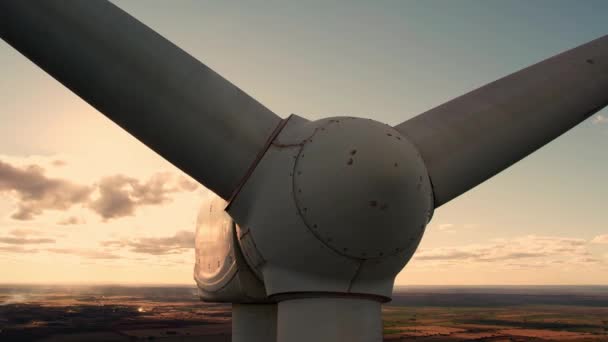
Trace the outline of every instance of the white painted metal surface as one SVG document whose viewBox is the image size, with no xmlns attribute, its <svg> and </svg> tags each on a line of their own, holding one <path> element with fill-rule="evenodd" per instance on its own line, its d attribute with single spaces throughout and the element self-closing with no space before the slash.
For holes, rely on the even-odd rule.
<svg viewBox="0 0 608 342">
<path fill-rule="evenodd" d="M 195 252 L 196 256 L 194 276 L 199 286 L 203 287 L 210 292 L 216 291 L 224 287 L 234 276 L 237 271 L 235 253 L 233 220 L 224 210 L 226 202 L 218 196 L 208 205 L 204 205 L 201 209 L 197 221 L 195 240 Z"/>
<path fill-rule="evenodd" d="M 276 334 L 277 332 L 277 304 L 232 304 L 232 342 L 273 342 L 277 340 Z"/>
<path fill-rule="evenodd" d="M 381 303 L 372 300 L 356 298 L 307 298 L 305 299 L 296 299 L 283 301 L 278 304 L 277 342 L 382 342 Z"/>
<path fill-rule="evenodd" d="M 415 147 L 390 126 L 366 119 L 342 117 L 315 121 L 315 132 L 303 143 L 294 167 L 293 191 L 300 216 L 312 233 L 327 246 L 339 254 L 365 260 L 397 255 L 415 243 L 422 234 L 433 209 L 432 192 L 425 167 Z"/>
<path fill-rule="evenodd" d="M 261 279 L 255 276 L 247 264 L 240 251 L 240 247 L 237 241 L 234 221 L 224 210 L 227 202 L 219 197 L 215 197 L 211 202 L 202 206 L 198 215 L 195 239 L 195 257 L 194 278 L 198 286 L 201 298 L 207 301 L 212 301 L 246 303 L 259 303 L 268 301 Z"/>
<path fill-rule="evenodd" d="M 286 292 L 321 291 L 347 292 L 351 280 L 358 270 L 358 264 L 356 260 L 337 254 L 315 237 L 303 222 L 296 206 L 292 189 L 294 165 L 302 143 L 314 130 L 314 124 L 296 116 L 292 116 L 286 126 L 266 153 L 235 199 L 231 202 L 228 211 L 240 227 L 239 242 L 250 266 L 262 275 L 267 294 L 271 295 Z"/>
<path fill-rule="evenodd" d="M 239 240 L 245 257 L 254 271 L 262 277 L 269 296 L 312 292 L 358 294 L 390 298 L 395 277 L 412 255 L 420 240 L 433 209 L 432 193 L 426 170 L 416 149 L 392 127 L 371 120 L 345 117 L 333 118 L 310 122 L 293 115 L 274 141 L 236 198 L 232 201 L 228 210 L 239 226 Z"/>
</svg>

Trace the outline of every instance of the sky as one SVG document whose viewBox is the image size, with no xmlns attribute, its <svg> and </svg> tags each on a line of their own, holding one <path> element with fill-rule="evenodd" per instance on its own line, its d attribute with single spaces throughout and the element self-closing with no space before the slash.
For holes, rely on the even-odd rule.
<svg viewBox="0 0 608 342">
<path fill-rule="evenodd" d="M 607 1 L 305 1 L 203 1 L 117 0 L 113 2 L 190 53 L 284 118 L 292 113 L 312 119 L 341 115 L 367 117 L 394 125 L 475 88 L 548 57 L 608 33 Z M 199 208 L 214 195 L 150 150 L 0 40 L 0 283 L 113 283 L 192 284 L 193 260 L 192 237 Z M 476 188 L 437 209 L 415 256 L 397 277 L 397 285 L 457 285 L 608 284 L 608 181 L 608 110 L 603 110 L 545 147 Z"/>
</svg>

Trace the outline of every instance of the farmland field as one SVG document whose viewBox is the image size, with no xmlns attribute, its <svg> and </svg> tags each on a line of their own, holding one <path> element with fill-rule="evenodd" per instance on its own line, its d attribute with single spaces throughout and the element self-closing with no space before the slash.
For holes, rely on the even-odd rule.
<svg viewBox="0 0 608 342">
<path fill-rule="evenodd" d="M 152 286 L 137 287 L 117 286 L 65 286 L 1 285 L 0 290 L 0 341 L 151 341 L 230 341 L 231 313 L 229 305 L 199 302 L 195 288 L 187 286 L 170 287 Z M 384 341 L 416 340 L 426 341 L 608 341 L 608 287 L 400 287 L 395 290 L 393 301 L 383 306 Z"/>
</svg>

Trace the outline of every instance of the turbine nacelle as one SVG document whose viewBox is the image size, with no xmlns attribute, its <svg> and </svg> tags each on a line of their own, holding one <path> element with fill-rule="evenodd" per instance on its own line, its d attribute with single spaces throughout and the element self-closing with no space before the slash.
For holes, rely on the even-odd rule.
<svg viewBox="0 0 608 342">
<path fill-rule="evenodd" d="M 251 271 L 241 253 L 235 233 L 235 224 L 231 217 L 224 211 L 227 202 L 216 195 L 210 203 L 205 203 L 200 209 L 196 226 L 194 279 L 198 286 L 200 295 L 203 300 L 223 302 L 258 303 L 268 301 L 262 282 Z"/>
<path fill-rule="evenodd" d="M 215 278 L 230 279 L 235 271 L 252 271 L 263 284 L 269 298 L 276 301 L 292 297 L 317 296 L 337 293 L 348 296 L 369 296 L 379 301 L 389 301 L 395 277 L 411 257 L 420 241 L 433 210 L 432 190 L 424 163 L 416 148 L 403 136 L 390 126 L 367 119 L 344 117 L 329 118 L 312 122 L 292 115 L 277 133 L 266 151 L 227 209 L 238 225 L 227 223 L 232 220 L 217 207 L 222 205 L 217 201 L 201 211 L 197 236 L 199 275 L 213 274 Z M 203 292 L 227 287 L 216 282 L 211 287 L 198 279 Z M 242 291 L 232 293 L 231 301 L 248 301 Z M 236 230 L 236 242 L 232 244 L 233 236 L 226 231 L 228 225 Z M 237 264 L 241 253 L 248 266 Z M 234 268 L 223 266 L 225 260 L 232 261 Z M 212 273 L 226 268 L 224 276 Z M 201 224 L 211 231 L 201 231 Z"/>
</svg>

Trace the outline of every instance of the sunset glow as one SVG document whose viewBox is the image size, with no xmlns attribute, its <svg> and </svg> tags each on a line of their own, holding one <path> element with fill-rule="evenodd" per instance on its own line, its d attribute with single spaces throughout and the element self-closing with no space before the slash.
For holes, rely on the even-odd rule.
<svg viewBox="0 0 608 342">
<path fill-rule="evenodd" d="M 464 2 L 452 10 L 423 7 L 418 2 L 391 3 L 381 9 L 362 2 L 347 8 L 326 4 L 322 12 L 304 3 L 235 13 L 231 4 L 141 2 L 123 0 L 114 2 L 201 60 L 284 118 L 292 112 L 313 119 L 331 115 L 365 116 L 394 125 L 474 88 L 551 55 L 605 34 L 608 29 L 605 19 L 590 8 L 569 9 L 565 1 L 548 13 L 529 7 L 525 16 L 518 15 L 526 5 L 515 2 L 499 11 L 476 5 L 475 13 L 466 13 Z M 0 283 L 88 283 L 193 284 L 194 232 L 199 208 L 212 200 L 214 194 L 146 147 L 3 42 L 0 46 L 0 185 Z M 608 188 L 608 111 L 603 111 L 501 174 L 435 211 L 418 251 L 396 280 L 396 284 L 464 285 L 493 284 L 608 284 L 608 218 L 606 211 Z M 561 19 L 566 12 L 570 17 L 585 18 L 586 29 L 575 30 Z"/>
</svg>

